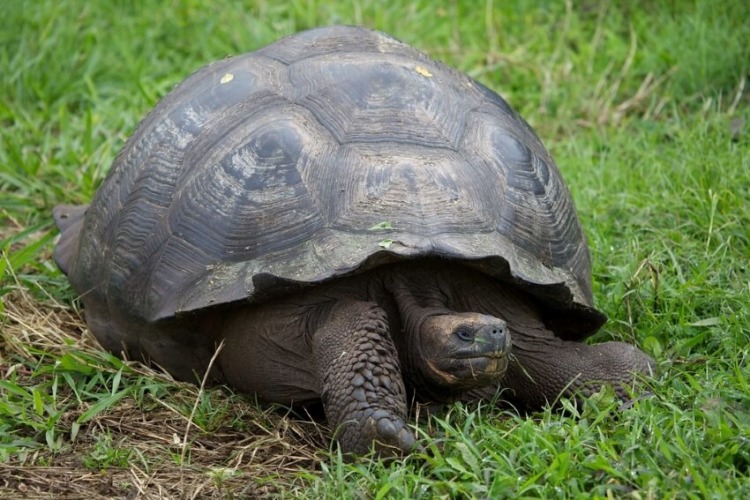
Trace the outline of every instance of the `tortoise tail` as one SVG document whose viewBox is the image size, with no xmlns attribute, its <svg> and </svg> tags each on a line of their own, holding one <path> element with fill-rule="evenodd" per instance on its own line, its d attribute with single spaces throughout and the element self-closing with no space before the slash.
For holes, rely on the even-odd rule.
<svg viewBox="0 0 750 500">
<path fill-rule="evenodd" d="M 79 246 L 79 238 L 85 214 L 90 205 L 59 205 L 53 208 L 53 217 L 57 227 L 61 230 L 61 235 L 54 251 L 54 259 L 61 271 L 67 275 L 69 274 L 71 267 L 77 255 Z"/>
</svg>

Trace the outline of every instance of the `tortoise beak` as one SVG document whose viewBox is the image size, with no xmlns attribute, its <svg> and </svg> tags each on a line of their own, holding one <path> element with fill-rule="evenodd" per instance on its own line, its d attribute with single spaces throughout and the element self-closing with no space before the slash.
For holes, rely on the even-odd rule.
<svg viewBox="0 0 750 500">
<path fill-rule="evenodd" d="M 486 355 L 490 357 L 504 357 L 508 355 L 512 346 L 511 342 L 511 338 L 507 328 L 503 322 L 502 326 L 498 325 L 487 325 L 482 327 L 478 330 L 475 342 L 484 342 L 488 351 Z"/>
</svg>

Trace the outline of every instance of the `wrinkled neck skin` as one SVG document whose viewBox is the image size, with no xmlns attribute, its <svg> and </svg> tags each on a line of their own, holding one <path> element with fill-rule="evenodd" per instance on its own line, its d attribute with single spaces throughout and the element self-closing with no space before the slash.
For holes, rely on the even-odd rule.
<svg viewBox="0 0 750 500">
<path fill-rule="evenodd" d="M 420 305 L 404 283 L 400 280 L 388 285 L 397 304 L 402 328 L 399 346 L 399 356 L 402 366 L 402 370 L 407 385 L 421 401 L 427 402 L 446 403 L 457 400 L 465 391 L 461 388 L 451 389 L 445 380 L 435 379 L 439 376 L 430 368 L 428 359 L 429 353 L 425 351 L 425 345 L 421 338 L 424 323 L 430 318 L 453 313 L 450 309 L 437 305 L 425 307 Z"/>
</svg>

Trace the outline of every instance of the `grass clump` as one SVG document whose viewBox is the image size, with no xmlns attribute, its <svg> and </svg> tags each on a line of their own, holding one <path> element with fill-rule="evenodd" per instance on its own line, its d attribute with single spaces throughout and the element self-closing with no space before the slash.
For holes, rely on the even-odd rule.
<svg viewBox="0 0 750 500">
<path fill-rule="evenodd" d="M 559 2 L 394 2 L 238 2 L 193 0 L 159 4 L 39 0 L 32 9 L 21 2 L 5 2 L 0 27 L 0 496 L 142 496 L 147 497 L 252 496 L 374 498 L 415 497 L 685 497 L 742 498 L 750 496 L 750 243 L 750 86 L 748 80 L 750 9 L 743 1 Z M 651 395 L 624 411 L 606 392 L 581 407 L 524 416 L 483 404 L 461 405 L 418 419 L 426 452 L 391 463 L 368 460 L 346 463 L 328 448 L 330 431 L 307 420 L 260 407 L 226 389 L 178 384 L 159 371 L 102 353 L 83 322 L 71 289 L 50 259 L 55 231 L 49 214 L 56 203 L 85 203 L 91 198 L 120 147 L 147 111 L 177 83 L 206 62 L 254 49 L 302 29 L 333 23 L 359 24 L 383 30 L 472 75 L 500 93 L 532 123 L 556 159 L 573 194 L 593 252 L 595 297 L 611 320 L 594 340 L 620 339 L 637 344 L 658 359 L 660 373 L 648 383 Z"/>
</svg>

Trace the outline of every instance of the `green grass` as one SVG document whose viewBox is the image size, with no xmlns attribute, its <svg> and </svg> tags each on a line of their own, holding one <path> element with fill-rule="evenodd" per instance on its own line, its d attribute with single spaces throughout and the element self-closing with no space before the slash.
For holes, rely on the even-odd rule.
<svg viewBox="0 0 750 500">
<path fill-rule="evenodd" d="M 407 497 L 693 497 L 740 498 L 750 496 L 750 97 L 750 8 L 744 0 L 620 2 L 472 1 L 233 2 L 227 1 L 138 2 L 36 1 L 33 9 L 20 1 L 0 0 L 0 461 L 0 497 L 32 491 L 61 495 L 141 493 L 156 496 L 277 494 L 282 496 L 392 498 Z M 472 75 L 499 92 L 531 122 L 556 159 L 570 187 L 592 247 L 596 301 L 611 319 L 595 340 L 620 339 L 636 343 L 658 359 L 660 372 L 650 384 L 653 395 L 623 412 L 607 393 L 579 409 L 520 416 L 483 405 L 455 405 L 418 423 L 429 453 L 390 463 L 364 460 L 349 465 L 327 450 L 327 430 L 259 408 L 253 402 L 223 389 L 204 390 L 172 382 L 158 373 L 99 352 L 82 325 L 72 291 L 50 259 L 54 236 L 50 213 L 55 204 L 89 201 L 120 147 L 147 111 L 179 81 L 207 62 L 255 48 L 302 29 L 332 23 L 361 24 L 383 30 Z M 82 480 L 92 470 L 100 478 Z"/>
</svg>

